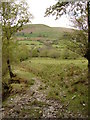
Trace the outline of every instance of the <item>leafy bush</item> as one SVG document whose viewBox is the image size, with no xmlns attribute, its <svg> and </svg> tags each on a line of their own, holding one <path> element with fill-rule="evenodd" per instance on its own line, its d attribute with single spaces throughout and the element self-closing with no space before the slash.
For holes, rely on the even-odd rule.
<svg viewBox="0 0 90 120">
<path fill-rule="evenodd" d="M 39 53 L 38 49 L 34 48 L 36 49 L 31 50 L 30 53 L 30 57 L 38 57 L 38 51 Z"/>
<path fill-rule="evenodd" d="M 50 46 L 46 46 L 40 49 L 40 51 L 39 56 L 42 57 L 46 57 L 55 58 L 59 58 L 60 56 L 60 52 L 56 50 Z"/>
<path fill-rule="evenodd" d="M 48 54 L 48 50 L 44 49 L 45 50 L 41 50 L 39 56 L 42 57 L 48 57 L 47 54 Z"/>
<path fill-rule="evenodd" d="M 78 54 L 67 49 L 64 49 L 61 53 L 61 54 L 60 58 L 65 59 L 76 59 L 80 57 L 80 55 L 78 55 Z"/>
<path fill-rule="evenodd" d="M 18 48 L 16 54 L 17 52 L 16 57 L 16 59 L 22 61 L 23 61 L 29 58 L 29 51 L 27 47 L 28 46 L 22 45 L 21 44 Z M 19 52 L 18 53 L 18 51 L 19 51 Z"/>
<path fill-rule="evenodd" d="M 7 72 L 8 69 L 7 62 L 8 57 L 10 61 L 10 65 L 11 64 L 16 62 L 16 54 L 17 56 L 16 51 L 17 45 L 13 38 L 9 40 L 11 41 L 10 42 L 8 46 L 8 41 L 5 39 L 3 39 L 2 44 L 3 44 L 2 49 L 2 75 L 5 75 Z"/>
<path fill-rule="evenodd" d="M 52 49 L 48 52 L 48 57 L 53 58 L 59 58 L 60 56 L 60 52 Z"/>
<path fill-rule="evenodd" d="M 61 58 L 66 59 L 68 59 L 70 54 L 69 55 L 69 50 L 68 49 L 64 49 L 61 54 Z"/>
</svg>

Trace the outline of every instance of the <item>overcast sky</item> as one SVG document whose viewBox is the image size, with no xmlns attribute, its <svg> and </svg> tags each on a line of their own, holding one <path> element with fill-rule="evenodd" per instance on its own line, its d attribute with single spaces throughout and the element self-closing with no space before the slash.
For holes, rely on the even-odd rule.
<svg viewBox="0 0 90 120">
<path fill-rule="evenodd" d="M 53 27 L 57 26 L 55 27 L 70 27 L 70 23 L 71 24 L 68 18 L 69 17 L 63 16 L 59 19 L 57 20 L 55 20 L 55 16 L 52 16 L 52 15 L 48 17 L 44 17 L 46 8 L 47 8 L 51 5 L 55 4 L 57 1 L 58 0 L 27 0 L 28 3 L 30 8 L 30 12 L 33 14 L 34 18 L 35 19 L 31 20 L 33 24 L 45 24 L 49 26 Z"/>
</svg>

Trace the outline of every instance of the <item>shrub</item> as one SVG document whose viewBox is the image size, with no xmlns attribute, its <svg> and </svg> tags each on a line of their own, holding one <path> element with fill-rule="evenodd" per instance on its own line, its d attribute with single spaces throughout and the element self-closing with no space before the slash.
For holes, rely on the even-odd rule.
<svg viewBox="0 0 90 120">
<path fill-rule="evenodd" d="M 30 52 L 30 56 L 33 57 L 38 57 L 38 53 L 39 53 L 38 49 L 34 48 L 36 49 L 31 50 Z"/>
<path fill-rule="evenodd" d="M 60 52 L 56 50 L 50 46 L 46 46 L 40 49 L 40 51 L 39 56 L 42 57 L 46 57 L 55 58 L 59 58 L 60 56 Z"/>
<path fill-rule="evenodd" d="M 39 56 L 42 57 L 47 57 L 48 51 L 49 50 L 44 49 L 42 51 L 41 49 Z"/>
<path fill-rule="evenodd" d="M 79 55 L 74 52 L 71 51 L 67 49 L 64 49 L 61 53 L 61 58 L 64 59 L 76 59 L 81 56 L 79 56 Z"/>
<path fill-rule="evenodd" d="M 21 62 L 29 58 L 29 51 L 27 47 L 28 46 L 22 45 L 20 45 L 17 50 L 17 52 L 16 56 L 17 60 L 21 60 L 19 61 Z M 19 52 L 18 53 L 18 51 L 19 51 Z"/>
<path fill-rule="evenodd" d="M 48 56 L 52 58 L 59 58 L 60 56 L 60 52 L 52 49 L 48 52 Z"/>
</svg>

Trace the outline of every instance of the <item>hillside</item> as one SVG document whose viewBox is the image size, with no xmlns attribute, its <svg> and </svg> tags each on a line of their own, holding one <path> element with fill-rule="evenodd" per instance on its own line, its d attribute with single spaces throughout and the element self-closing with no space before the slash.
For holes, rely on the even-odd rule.
<svg viewBox="0 0 90 120">
<path fill-rule="evenodd" d="M 38 56 L 41 57 L 45 57 L 62 58 L 67 58 L 65 59 L 70 58 L 68 59 L 77 58 L 81 55 L 78 55 L 77 51 L 76 53 L 77 49 L 75 46 L 75 45 L 72 40 L 72 36 L 75 30 L 73 29 L 65 28 L 55 27 L 51 27 L 41 24 L 33 24 L 29 25 L 25 25 L 22 31 L 21 31 L 16 34 L 19 45 L 24 45 L 24 47 L 28 48 L 30 51 L 30 56 L 34 57 Z M 74 46 L 75 52 L 68 48 L 72 48 L 70 47 Z M 67 50 L 67 55 L 66 53 Z"/>
<path fill-rule="evenodd" d="M 43 24 L 29 24 L 24 26 L 23 28 L 25 29 L 22 31 L 25 32 L 25 30 L 27 30 L 28 29 L 29 31 L 28 32 L 32 31 L 32 32 L 35 32 L 38 31 L 39 32 L 39 31 L 47 31 L 47 30 L 51 30 L 51 29 L 55 31 L 64 32 L 65 31 L 65 32 L 70 32 L 74 30 L 69 28 L 64 28 L 64 27 L 49 27 L 49 26 Z M 38 30 L 39 30 L 39 31 Z"/>
<path fill-rule="evenodd" d="M 3 64 L 3 82 L 2 86 L 3 96 L 3 112 L 4 118 L 33 118 L 37 119 L 50 118 L 75 118 L 79 117 L 84 118 L 88 116 L 88 81 L 87 77 L 88 73 L 88 62 L 85 58 L 81 56 L 80 48 L 76 46 L 75 47 L 76 43 L 74 43 L 74 30 L 66 28 L 48 27 L 50 26 L 42 25 L 37 24 L 39 25 L 26 25 L 22 31 L 18 32 L 14 38 L 14 44 L 11 40 L 10 49 L 10 56 L 12 71 L 14 73 L 14 77 L 10 78 L 6 63 L 7 57 L 3 51 L 3 59 L 4 57 Z"/>
<path fill-rule="evenodd" d="M 31 37 L 29 38 L 34 37 L 42 37 L 51 38 L 55 39 L 61 37 L 66 33 L 71 33 L 75 30 L 72 29 L 59 27 L 51 27 L 41 24 L 31 24 L 29 25 L 25 25 L 23 29 L 23 30 L 16 34 L 21 37 L 22 36 L 27 37 Z"/>
</svg>

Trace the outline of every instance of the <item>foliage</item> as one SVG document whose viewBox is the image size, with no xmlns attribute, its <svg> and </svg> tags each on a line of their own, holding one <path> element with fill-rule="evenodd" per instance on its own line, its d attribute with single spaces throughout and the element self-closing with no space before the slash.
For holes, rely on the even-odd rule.
<svg viewBox="0 0 90 120">
<path fill-rule="evenodd" d="M 7 65 L 9 66 L 11 67 L 11 63 L 13 56 L 15 56 L 14 52 L 13 52 L 15 49 L 14 50 L 15 46 L 15 42 L 13 38 L 13 36 L 15 33 L 16 32 L 20 30 L 21 30 L 21 29 L 25 23 L 26 25 L 27 21 L 28 23 L 29 21 L 32 16 L 28 10 L 28 8 L 27 3 L 23 1 L 18 1 L 20 2 L 2 2 L 0 6 L 0 14 L 2 21 L 2 32 L 3 30 L 2 35 L 3 49 L 2 53 L 3 51 L 3 62 L 3 66 L 5 66 L 4 64 L 6 64 L 7 60 L 9 60 L 10 65 Z M 8 67 L 4 68 L 6 67 L 2 67 L 5 69 L 3 70 L 8 69 L 6 68 Z"/>
<path fill-rule="evenodd" d="M 13 39 L 13 35 L 16 34 L 14 33 L 20 31 L 22 29 L 23 25 L 27 23 L 28 22 L 29 22 L 31 16 L 32 18 L 32 16 L 28 10 L 28 7 L 26 2 L 22 1 L 17 1 L 13 2 L 2 2 L 0 5 L 0 18 L 2 21 L 2 45 L 3 43 L 2 52 L 3 54 L 2 55 L 3 63 L 2 68 L 3 66 L 2 73 L 4 79 L 5 74 L 6 76 L 7 70 L 9 70 L 9 74 L 11 79 L 14 75 L 12 71 L 11 66 L 12 62 L 16 62 L 15 58 L 16 56 L 15 57 L 16 49 L 16 41 L 14 37 Z M 7 96 L 7 93 L 8 95 L 11 89 L 10 85 L 3 80 L 3 87 L 2 85 L 3 93 L 3 98 Z"/>
<path fill-rule="evenodd" d="M 82 1 L 62 2 L 59 0 L 58 1 L 55 5 L 51 6 L 50 7 L 46 9 L 45 16 L 51 15 L 51 14 L 56 16 L 56 20 L 57 19 L 64 14 L 68 14 L 69 15 L 72 22 L 74 26 L 75 27 L 79 29 L 80 30 L 81 30 L 76 36 L 75 38 L 78 39 L 79 43 L 79 44 L 76 43 L 77 42 L 77 39 L 75 43 L 77 44 L 75 45 L 78 45 L 79 51 L 83 56 L 87 57 L 88 47 L 88 40 L 87 36 L 88 30 L 88 25 L 87 21 L 89 20 L 87 20 L 88 16 L 87 18 L 88 14 L 88 10 L 87 1 L 82 0 L 84 1 Z"/>
<path fill-rule="evenodd" d="M 27 47 L 28 46 L 22 45 L 18 46 L 20 45 L 17 46 L 16 55 L 16 60 L 17 62 L 20 61 L 22 62 L 23 61 L 27 59 L 28 59 L 29 55 L 29 51 Z M 18 53 L 18 51 L 19 51 L 19 52 Z"/>
<path fill-rule="evenodd" d="M 67 45 L 69 50 L 70 49 L 72 51 L 78 54 L 81 54 L 81 56 L 85 57 L 86 52 L 87 53 L 87 50 L 88 50 L 88 37 L 87 34 L 81 30 L 74 30 L 73 34 L 70 34 L 70 33 L 66 33 L 67 36 L 66 36 L 66 39 L 69 39 L 71 43 L 69 43 Z M 72 44 L 71 44 L 72 43 Z"/>
<path fill-rule="evenodd" d="M 38 50 L 39 49 L 35 48 L 31 50 L 30 53 L 30 57 L 38 57 Z"/>
<path fill-rule="evenodd" d="M 21 30 L 22 26 L 28 22 L 29 22 L 29 21 L 32 16 L 28 10 L 28 7 L 26 2 L 22 1 L 18 2 L 20 3 L 16 2 L 11 2 L 13 3 L 9 2 L 2 2 L 1 10 L 2 12 L 2 23 L 3 37 L 5 37 L 10 38 L 13 34 L 19 30 Z M 8 14 L 9 13 L 11 14 Z"/>
<path fill-rule="evenodd" d="M 7 46 L 8 42 L 5 38 L 3 41 L 2 48 L 2 61 L 3 59 L 2 66 L 2 73 L 4 76 L 6 72 L 7 73 L 8 68 L 7 63 L 8 56 L 11 62 L 11 64 L 17 60 L 14 59 L 16 59 L 15 55 L 16 53 L 17 45 L 13 38 L 10 40 L 9 46 L 8 44 Z M 10 54 L 10 58 L 9 56 Z"/>
<path fill-rule="evenodd" d="M 62 2 L 59 0 L 58 1 L 55 5 L 53 5 L 46 9 L 45 16 L 48 16 L 52 14 L 52 15 L 56 15 L 56 19 L 57 19 L 63 15 L 64 14 L 69 14 L 70 17 L 74 23 L 74 26 L 77 28 L 82 29 L 86 31 L 87 31 L 87 27 L 88 29 L 87 24 L 87 11 L 88 13 L 87 8 L 87 1 L 81 0 L 83 1 L 74 1 L 66 2 Z"/>
</svg>

